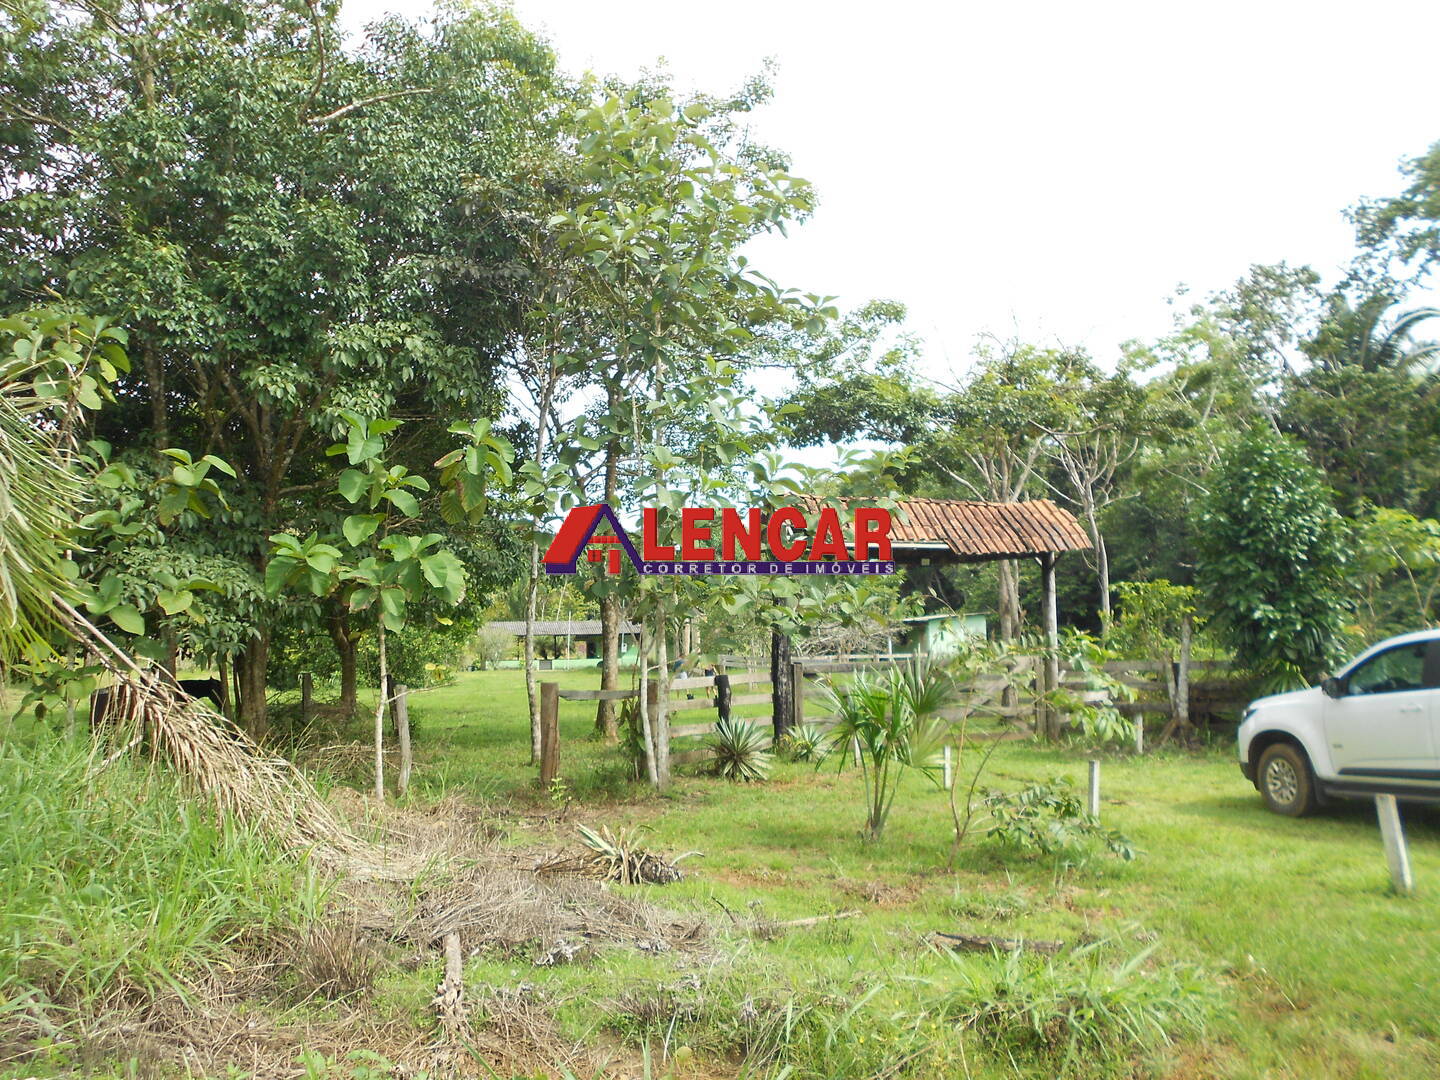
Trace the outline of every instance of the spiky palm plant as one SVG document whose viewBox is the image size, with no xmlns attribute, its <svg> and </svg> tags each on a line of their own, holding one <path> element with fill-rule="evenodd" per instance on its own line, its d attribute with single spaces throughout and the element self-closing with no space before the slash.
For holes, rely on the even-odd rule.
<svg viewBox="0 0 1440 1080">
<path fill-rule="evenodd" d="M 723 720 L 717 723 L 714 734 L 709 741 L 713 756 L 713 766 L 717 774 L 733 781 L 750 782 L 768 779 L 774 756 L 767 747 L 765 734 L 759 726 L 741 721 Z"/>
<path fill-rule="evenodd" d="M 823 760 L 833 747 L 832 738 L 826 731 L 817 725 L 805 723 L 794 726 L 785 734 L 781 742 L 781 751 L 793 761 L 802 762 Z"/>
<path fill-rule="evenodd" d="M 922 659 L 890 670 L 880 677 L 861 675 L 846 687 L 828 687 L 829 710 L 838 722 L 832 737 L 838 747 L 852 742 L 858 747 L 867 807 L 865 837 L 872 841 L 880 840 L 904 774 L 909 769 L 933 770 L 940 767 L 942 748 L 949 725 L 940 717 L 955 695 L 953 681 L 945 671 Z M 849 754 L 836 754 L 842 768 Z"/>
</svg>

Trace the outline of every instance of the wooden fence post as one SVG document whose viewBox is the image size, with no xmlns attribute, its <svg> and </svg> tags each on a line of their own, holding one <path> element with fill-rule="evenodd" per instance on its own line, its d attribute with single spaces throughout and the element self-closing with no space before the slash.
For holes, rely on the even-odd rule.
<svg viewBox="0 0 1440 1080">
<path fill-rule="evenodd" d="M 805 722 L 805 691 L 804 668 L 803 662 L 792 662 L 791 667 L 791 691 L 792 697 L 791 720 L 792 726 L 799 726 Z"/>
<path fill-rule="evenodd" d="M 1088 806 L 1090 815 L 1098 820 L 1100 809 L 1100 761 L 1091 759 L 1088 763 Z"/>
<path fill-rule="evenodd" d="M 730 678 L 727 674 L 717 674 L 714 678 L 716 690 L 716 701 L 718 713 L 718 718 L 720 722 L 728 723 L 731 719 L 732 701 L 732 694 Z"/>
<path fill-rule="evenodd" d="M 558 730 L 558 719 L 559 685 L 554 682 L 541 682 L 540 716 L 541 751 L 540 768 L 540 786 L 547 791 L 558 774 L 559 743 Z"/>
<path fill-rule="evenodd" d="M 411 734 L 408 713 L 408 689 L 406 684 L 395 684 L 396 697 L 394 704 L 398 734 L 400 761 L 397 783 L 397 796 L 403 797 L 407 793 L 412 767 Z"/>
<path fill-rule="evenodd" d="M 300 718 L 302 726 L 308 725 L 313 715 L 313 680 L 311 672 L 300 672 L 300 685 L 301 695 Z"/>
<path fill-rule="evenodd" d="M 1134 752 L 1138 755 L 1144 754 L 1144 715 L 1142 711 L 1137 710 L 1135 714 L 1134 723 Z"/>
<path fill-rule="evenodd" d="M 1391 794 L 1379 794 L 1374 797 L 1386 856 L 1395 890 L 1399 895 L 1410 895 L 1414 890 L 1413 876 L 1396 797 Z"/>
</svg>

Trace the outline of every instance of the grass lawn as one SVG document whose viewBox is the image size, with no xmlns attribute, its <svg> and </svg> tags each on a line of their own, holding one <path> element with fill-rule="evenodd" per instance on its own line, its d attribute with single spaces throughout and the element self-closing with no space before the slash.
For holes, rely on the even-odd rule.
<svg viewBox="0 0 1440 1080">
<path fill-rule="evenodd" d="M 686 775 L 662 798 L 626 780 L 616 751 L 592 740 L 593 703 L 561 702 L 561 770 L 570 796 L 566 805 L 537 791 L 528 758 L 523 678 L 517 671 L 463 674 L 455 685 L 413 696 L 418 763 L 414 800 L 458 795 L 526 810 L 516 842 L 565 842 L 576 824 L 649 827 L 646 844 L 661 851 L 703 851 L 679 885 L 629 887 L 670 909 L 715 921 L 802 918 L 856 909 L 861 915 L 791 930 L 769 940 L 739 933 L 698 971 L 687 956 L 605 951 L 580 964 L 541 969 L 510 957 L 471 959 L 466 978 L 485 983 L 532 982 L 558 1004 L 559 1019 L 576 1038 L 617 1037 L 692 1061 L 678 1075 L 736 1074 L 746 1043 L 734 1014 L 769 1008 L 794 1018 L 789 1047 L 754 1074 L 792 1067 L 797 1075 L 1048 1076 L 1056 1072 L 1191 1077 L 1429 1077 L 1440 1071 L 1440 815 L 1428 809 L 1405 809 L 1418 890 L 1412 899 L 1392 896 L 1373 809 L 1357 802 L 1298 822 L 1269 814 L 1239 773 L 1228 750 L 1104 758 L 1102 821 L 1125 832 L 1144 853 L 1132 864 L 1098 855 L 1073 865 L 1009 852 L 973 833 L 953 870 L 945 868 L 950 828 L 944 797 L 919 774 L 907 776 L 882 844 L 860 841 L 863 807 L 858 771 L 779 763 L 769 783 L 741 785 Z M 1007 742 L 994 754 L 982 787 L 1015 788 L 1029 780 L 1067 775 L 1083 788 L 1087 755 L 1080 750 Z M 932 930 L 1093 943 L 1051 961 L 969 954 L 957 958 L 924 943 Z M 1032 1004 L 1043 1028 L 1047 1009 L 1067 1009 L 1083 1035 L 1088 1008 L 1121 1017 L 1096 1029 L 1119 1061 L 1102 1067 L 1103 1051 L 1052 1026 L 1030 1036 L 1005 1004 Z M 412 1002 L 434 984 L 428 971 L 424 980 L 392 982 L 387 992 Z M 593 671 L 555 674 L 562 686 L 594 687 Z M 1147 1016 L 1172 1029 L 1173 1042 L 1144 1031 Z M 1132 1043 L 1123 1036 L 1127 1021 L 1141 1034 Z"/>
</svg>

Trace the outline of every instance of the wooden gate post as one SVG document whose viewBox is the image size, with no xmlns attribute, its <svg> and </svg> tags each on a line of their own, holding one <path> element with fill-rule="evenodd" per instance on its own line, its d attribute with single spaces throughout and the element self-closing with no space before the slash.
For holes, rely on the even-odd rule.
<svg viewBox="0 0 1440 1080">
<path fill-rule="evenodd" d="M 313 681 L 312 674 L 307 671 L 300 673 L 301 707 L 300 713 L 301 725 L 307 725 L 311 720 L 313 713 Z"/>
<path fill-rule="evenodd" d="M 541 739 L 540 784 L 542 788 L 547 791 L 558 774 L 559 738 L 558 733 L 558 682 L 541 682 L 540 716 Z"/>
<path fill-rule="evenodd" d="M 729 676 L 725 674 L 718 674 L 713 678 L 716 689 L 716 702 L 719 721 L 728 723 L 731 719 L 732 703 L 732 690 Z"/>
</svg>

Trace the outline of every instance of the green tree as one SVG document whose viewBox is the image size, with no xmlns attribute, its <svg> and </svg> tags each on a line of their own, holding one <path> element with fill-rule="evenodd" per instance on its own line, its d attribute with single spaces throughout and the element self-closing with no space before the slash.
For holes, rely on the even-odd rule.
<svg viewBox="0 0 1440 1080">
<path fill-rule="evenodd" d="M 449 7 L 426 27 L 391 18 L 372 27 L 355 48 L 343 43 L 336 3 L 224 0 L 202 5 L 33 4 L 0 15 L 0 236 L 10 257 L 0 278 L 0 303 L 27 307 L 45 289 L 72 295 L 91 310 L 125 313 L 135 366 L 97 430 L 117 451 L 184 445 L 231 462 L 239 475 L 210 533 L 215 549 L 264 573 L 268 535 L 283 529 L 301 536 L 322 525 L 320 495 L 330 484 L 321 451 L 342 427 L 339 411 L 406 415 L 415 434 L 501 411 L 498 365 L 511 347 L 525 277 L 512 267 L 513 246 L 487 214 L 475 214 L 474 179 L 522 172 L 526 148 L 552 138 L 553 58 L 510 14 L 481 7 Z M 256 614 L 239 659 L 245 720 L 252 731 L 264 729 L 270 611 Z"/>
<path fill-rule="evenodd" d="M 1224 454 L 1211 479 L 1209 493 L 1202 503 L 1197 532 L 1200 561 L 1198 572 L 1200 588 L 1214 615 L 1214 625 L 1242 663 L 1273 679 L 1312 678 L 1335 660 L 1344 642 L 1346 616 L 1352 604 L 1345 575 L 1349 564 L 1348 528 L 1335 509 L 1323 474 L 1306 460 L 1303 450 L 1294 441 L 1257 427 Z"/>
</svg>

